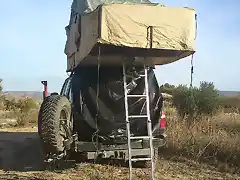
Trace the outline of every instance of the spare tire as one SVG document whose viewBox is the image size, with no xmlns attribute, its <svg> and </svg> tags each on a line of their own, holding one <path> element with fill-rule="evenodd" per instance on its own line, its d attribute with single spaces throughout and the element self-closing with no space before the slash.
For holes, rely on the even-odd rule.
<svg viewBox="0 0 240 180">
<path fill-rule="evenodd" d="M 38 129 L 40 137 L 41 137 L 43 148 L 46 154 L 52 153 L 57 154 L 63 151 L 64 149 L 63 140 L 72 132 L 71 121 L 70 123 L 71 117 L 71 105 L 69 101 L 65 96 L 57 95 L 53 95 L 46 97 L 46 98 L 43 102 L 40 108 L 38 119 Z M 64 123 L 64 127 L 63 129 L 63 125 Z"/>
</svg>

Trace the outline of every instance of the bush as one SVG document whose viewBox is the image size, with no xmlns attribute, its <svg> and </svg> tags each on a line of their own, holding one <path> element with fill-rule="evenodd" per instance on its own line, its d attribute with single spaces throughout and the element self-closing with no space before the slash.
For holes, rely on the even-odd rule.
<svg viewBox="0 0 240 180">
<path fill-rule="evenodd" d="M 16 102 L 15 98 L 10 99 L 4 96 L 3 99 L 3 103 L 6 111 L 14 111 L 16 108 Z"/>
<path fill-rule="evenodd" d="M 4 108 L 4 97 L 2 93 L 1 93 L 3 89 L 2 84 L 2 79 L 0 79 L 0 110 L 4 110 L 5 106 Z"/>
<path fill-rule="evenodd" d="M 12 118 L 15 119 L 16 119 L 18 127 L 19 126 L 24 126 L 30 123 L 36 123 L 38 114 L 39 104 L 34 100 L 30 98 L 26 98 L 17 100 L 14 98 L 5 97 L 3 103 L 4 101 L 4 106 L 7 111 L 12 114 Z"/>
<path fill-rule="evenodd" d="M 160 92 L 162 93 L 166 93 L 172 95 L 173 95 L 174 92 L 176 88 L 175 86 L 167 83 L 165 83 L 165 84 L 160 86 Z"/>
<path fill-rule="evenodd" d="M 29 98 L 24 98 L 26 99 L 20 99 L 15 105 L 19 112 L 18 115 L 17 120 L 17 124 L 20 126 L 24 126 L 30 123 L 35 123 L 37 122 L 38 114 L 38 104 L 33 99 Z"/>
<path fill-rule="evenodd" d="M 20 99 L 15 105 L 16 108 L 20 110 L 21 113 L 27 113 L 32 109 L 36 109 L 38 105 L 37 105 L 36 101 L 32 100 L 34 99 L 28 98 L 24 98 L 26 99 Z"/>
<path fill-rule="evenodd" d="M 38 114 L 38 110 L 36 109 L 31 109 L 31 110 L 25 113 L 18 112 L 17 115 L 17 125 L 20 126 L 26 126 L 28 124 L 37 124 Z"/>
<path fill-rule="evenodd" d="M 218 91 L 214 86 L 212 82 L 201 82 L 199 87 L 198 92 L 196 96 L 196 103 L 198 112 L 201 116 L 201 114 L 207 115 L 211 115 L 211 116 L 216 113 L 217 109 L 219 108 L 220 98 Z"/>
<path fill-rule="evenodd" d="M 2 84 L 2 79 L 0 79 L 0 93 L 3 89 Z"/>
<path fill-rule="evenodd" d="M 190 90 L 187 86 L 181 85 L 179 85 L 174 91 L 173 96 L 173 100 L 172 98 L 173 104 L 173 106 L 175 106 L 179 115 L 183 118 L 188 115 L 193 116 L 195 111 L 196 106 L 195 108 L 194 98 L 192 98 L 193 94 L 194 91 L 190 91 Z"/>
<path fill-rule="evenodd" d="M 201 82 L 200 86 L 199 88 L 195 87 L 190 88 L 186 86 L 182 85 L 180 85 L 173 90 L 173 104 L 176 108 L 179 115 L 183 118 L 186 116 L 188 116 L 192 118 L 195 116 L 200 115 L 212 115 L 215 113 L 219 106 L 219 95 L 213 84 L 214 83 L 205 82 Z"/>
<path fill-rule="evenodd" d="M 4 110 L 5 109 L 4 102 L 4 96 L 0 94 L 0 110 Z"/>
<path fill-rule="evenodd" d="M 4 111 L 6 111 L 1 115 L 2 117 L 0 118 L 5 118 L 15 119 L 16 121 L 16 125 L 21 126 L 28 125 L 26 124 L 33 123 L 37 123 L 39 105 L 37 101 L 36 101 L 31 98 L 24 98 L 17 100 L 15 98 L 8 95 L 2 95 L 0 94 L 0 109 Z M 0 78 L 0 92 L 1 94 L 2 88 L 2 81 Z"/>
</svg>

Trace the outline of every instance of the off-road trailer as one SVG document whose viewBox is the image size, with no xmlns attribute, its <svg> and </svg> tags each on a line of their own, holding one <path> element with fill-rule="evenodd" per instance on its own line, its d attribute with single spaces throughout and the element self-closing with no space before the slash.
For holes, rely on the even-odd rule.
<svg viewBox="0 0 240 180">
<path fill-rule="evenodd" d="M 87 103 L 95 103 L 90 99 L 95 97 L 93 94 L 91 97 L 91 92 L 83 90 L 85 86 L 89 87 L 89 82 L 95 82 L 87 76 L 97 69 L 93 67 L 89 68 L 83 67 L 71 74 L 65 81 L 62 87 L 60 94 L 53 93 L 48 96 L 48 92 L 47 81 L 41 81 L 44 86 L 43 96 L 43 102 L 39 111 L 38 130 L 46 157 L 45 162 L 48 163 L 58 162 L 55 160 L 66 160 L 73 159 L 74 154 L 74 160 L 82 159 L 80 161 L 93 160 L 100 160 L 105 158 L 118 159 L 125 161 L 129 160 L 128 153 L 128 144 L 126 132 L 115 132 L 115 137 L 113 133 L 110 139 L 108 128 L 102 128 L 107 125 L 109 122 L 101 120 L 104 124 L 99 128 L 102 130 L 102 134 L 98 135 L 91 125 L 91 121 L 92 117 L 86 113 L 86 107 L 84 108 L 83 104 L 86 103 L 92 112 L 94 108 Z M 166 123 L 165 112 L 161 113 L 163 100 L 152 69 L 149 70 L 149 75 L 151 90 L 155 97 L 151 100 L 153 111 L 152 110 L 153 123 L 152 138 L 154 153 L 154 162 L 156 162 L 158 155 L 158 148 L 164 146 L 166 137 L 165 134 Z M 150 147 L 149 140 L 144 138 L 131 141 L 131 157 L 141 158 L 145 165 L 149 167 L 151 164 L 148 158 L 150 155 Z M 141 78 L 135 78 L 128 84 L 131 92 L 135 89 L 143 93 L 144 91 L 144 87 L 141 83 Z M 147 121 L 145 120 L 135 120 L 135 125 L 134 129 L 136 134 L 145 135 L 146 128 L 141 121 Z M 111 82 L 111 80 L 115 82 L 121 76 L 116 73 L 117 68 L 111 68 L 107 74 L 112 72 L 114 77 L 106 81 Z M 118 117 L 123 118 L 121 128 L 115 128 L 115 130 L 120 131 L 126 127 L 124 118 L 125 112 Z M 132 107 L 135 112 L 140 108 L 136 104 L 140 102 L 135 102 Z M 106 71 L 107 69 L 102 68 L 103 70 L 100 75 L 105 79 Z M 100 109 L 100 116 L 108 113 L 107 110 Z M 105 97 L 103 106 L 107 104 L 111 106 L 111 101 L 107 102 L 106 97 Z M 81 116 L 84 110 L 85 110 L 85 120 Z M 85 97 L 88 102 L 84 102 L 81 99 Z M 79 87 L 79 82 L 82 82 L 82 87 Z M 121 98 L 117 97 L 118 104 Z M 108 86 L 107 89 L 111 89 L 113 87 Z M 104 90 L 99 89 L 103 94 Z M 112 106 L 116 105 L 116 102 L 112 104 Z M 117 86 L 123 86 L 123 83 Z M 87 98 L 90 94 L 91 98 Z M 141 101 L 139 105 L 143 105 Z M 97 135 L 98 139 L 94 139 Z M 136 87 L 131 87 L 131 84 Z M 83 82 L 85 78 L 87 81 Z M 138 121 L 139 126 L 136 125 Z M 79 90 L 81 91 L 79 96 Z M 117 123 L 116 121 L 111 123 Z"/>
</svg>

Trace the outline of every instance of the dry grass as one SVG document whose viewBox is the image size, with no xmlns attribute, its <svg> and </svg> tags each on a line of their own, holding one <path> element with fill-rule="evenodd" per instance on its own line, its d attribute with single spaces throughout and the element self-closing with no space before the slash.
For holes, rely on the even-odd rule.
<svg viewBox="0 0 240 180">
<path fill-rule="evenodd" d="M 2 113 L 0 115 L 0 122 L 2 122 L 2 124 L 0 124 L 0 126 L 19 127 L 23 126 L 36 125 L 37 123 L 38 113 L 38 109 L 32 109 L 28 112 L 21 112 L 17 110 L 13 111 L 2 111 Z"/>
<path fill-rule="evenodd" d="M 30 111 L 26 112 L 20 112 L 19 110 L 9 111 L 1 111 L 0 109 L 0 127 L 20 127 L 36 125 L 37 123 L 38 113 L 38 109 L 31 109 Z"/>
<path fill-rule="evenodd" d="M 161 180 L 166 179 L 236 179 L 240 177 L 235 175 L 236 173 L 240 173 L 240 114 L 228 113 L 220 113 L 212 118 L 208 117 L 203 117 L 199 119 L 193 120 L 186 119 L 182 120 L 178 117 L 175 108 L 171 108 L 169 104 L 165 103 L 166 110 L 167 114 L 168 126 L 167 132 L 168 136 L 167 138 L 168 142 L 166 148 L 162 149 L 161 154 L 161 160 L 158 166 L 157 172 L 157 179 Z M 80 166 L 76 169 L 72 169 L 59 172 L 25 172 L 21 173 L 17 172 L 8 172 L 11 174 L 1 173 L 0 171 L 0 178 L 7 176 L 16 178 L 29 179 L 90 179 L 94 180 L 109 179 L 119 180 L 128 179 L 128 169 L 104 165 L 93 165 L 89 164 Z M 38 108 L 34 108 L 29 111 L 24 113 L 17 110 L 11 111 L 7 111 L 2 108 L 4 110 L 0 110 L 0 119 L 6 119 L 11 120 L 15 119 L 15 125 L 12 125 L 11 132 L 22 131 L 35 132 L 37 128 L 23 129 L 31 125 L 37 125 Z M 149 178 L 149 172 L 145 169 L 134 169 L 134 179 L 138 179 L 141 180 Z M 9 128 L 5 129 L 1 129 L 1 131 L 9 131 Z"/>
<path fill-rule="evenodd" d="M 0 172 L 0 179 L 7 179 L 11 180 L 16 179 L 33 180 L 31 179 L 42 180 L 129 180 L 129 172 L 128 168 L 120 167 L 116 167 L 107 165 L 89 164 L 80 164 L 73 168 L 60 171 L 47 171 L 19 172 L 15 172 L 11 171 L 7 172 Z M 155 176 L 156 180 L 174 180 L 178 179 L 185 180 L 224 180 L 226 179 L 231 180 L 235 180 L 240 178 L 240 176 L 236 174 L 224 173 L 215 170 L 213 167 L 197 163 L 197 162 L 186 160 L 188 159 L 183 159 L 180 161 L 170 160 L 172 161 L 161 159 L 159 166 L 156 171 L 156 175 Z M 133 179 L 142 180 L 146 180 L 151 179 L 149 175 L 149 171 L 145 169 L 133 169 Z"/>
<path fill-rule="evenodd" d="M 227 114 L 221 113 L 211 118 L 207 117 L 203 117 L 197 120 L 191 120 L 191 124 L 188 119 L 181 120 L 176 114 L 172 108 L 170 108 L 171 116 L 168 116 L 168 140 L 167 151 L 171 154 L 177 154 L 183 156 L 190 157 L 196 160 L 210 162 L 218 166 L 221 170 L 226 171 L 239 171 L 240 165 L 240 114 Z"/>
<path fill-rule="evenodd" d="M 170 180 L 181 179 L 185 180 L 205 179 L 203 180 L 212 179 L 240 179 L 239 172 L 239 149 L 239 135 L 236 130 L 233 130 L 229 127 L 235 127 L 239 122 L 240 115 L 226 114 L 220 114 L 210 119 L 207 118 L 196 121 L 189 129 L 187 121 L 180 121 L 178 117 L 175 114 L 174 108 L 172 108 L 170 118 L 168 115 L 168 146 L 166 147 L 167 151 L 162 151 L 160 160 L 156 172 L 156 180 Z M 29 179 L 48 180 L 52 179 L 59 180 L 88 180 L 103 180 L 107 179 L 114 180 L 127 180 L 129 171 L 128 168 L 122 167 L 116 167 L 107 165 L 87 164 L 79 164 L 76 168 L 72 168 L 59 171 L 32 171 L 28 172 L 0 171 L 0 179 L 22 179 L 31 180 Z M 145 169 L 134 169 L 134 179 L 143 180 L 149 179 L 149 170 Z M 36 132 L 36 128 L 12 127 L 13 128 L 0 129 L 5 132 Z M 29 156 L 29 154 L 37 155 L 37 152 L 29 152 L 29 145 L 25 145 L 23 151 L 19 148 L 19 152 L 25 152 L 21 156 Z M 218 163 L 218 167 L 210 165 L 207 163 L 200 163 L 204 160 L 216 165 Z M 21 142 L 25 143 L 30 140 L 27 134 L 27 140 Z M 36 145 L 36 140 L 32 140 Z M 35 158 L 30 156 L 29 159 Z M 20 146 L 17 142 L 16 146 Z"/>
</svg>

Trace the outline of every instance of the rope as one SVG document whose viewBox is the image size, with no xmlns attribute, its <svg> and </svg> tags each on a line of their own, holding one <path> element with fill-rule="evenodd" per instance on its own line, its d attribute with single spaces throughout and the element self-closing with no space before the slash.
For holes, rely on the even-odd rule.
<svg viewBox="0 0 240 180">
<path fill-rule="evenodd" d="M 191 76 L 190 84 L 190 88 L 192 88 L 193 84 L 193 67 L 194 69 L 193 64 L 193 55 L 192 53 L 191 60 L 191 67 L 190 78 Z"/>
<path fill-rule="evenodd" d="M 99 140 L 98 131 L 99 133 L 98 123 L 99 107 L 99 102 L 98 104 L 99 96 L 99 90 L 100 74 L 100 64 L 101 50 L 99 45 L 98 58 L 97 57 L 98 61 L 97 77 L 97 85 L 96 100 L 96 114 L 95 118 L 96 126 L 96 130 L 92 137 L 93 144 L 94 142 L 94 137 L 96 137 L 96 144 L 93 145 L 95 146 L 97 155 L 98 155 L 99 149 Z M 94 162 L 96 162 L 97 156 L 95 156 L 95 158 Z"/>
<path fill-rule="evenodd" d="M 191 67 L 190 78 L 191 76 L 190 82 L 190 86 L 191 94 L 192 104 L 191 102 L 192 106 L 195 102 L 194 102 L 193 87 L 193 72 L 194 74 L 193 69 L 194 69 L 193 64 L 193 60 L 194 56 L 192 53 L 191 60 Z M 195 29 L 196 27 L 195 41 L 197 37 L 198 22 L 197 24 L 197 14 L 195 14 L 195 19 L 196 25 Z"/>
<path fill-rule="evenodd" d="M 190 91 L 191 95 L 191 99 L 192 101 L 191 106 L 194 106 L 195 102 L 194 101 L 193 86 L 193 55 L 192 53 L 191 60 L 191 72 L 190 77 L 191 75 L 190 85 L 190 89 L 191 93 Z M 194 108 L 196 107 L 191 107 L 191 109 Z M 192 113 L 191 115 L 193 115 Z M 195 109 L 194 110 L 195 112 Z"/>
</svg>

